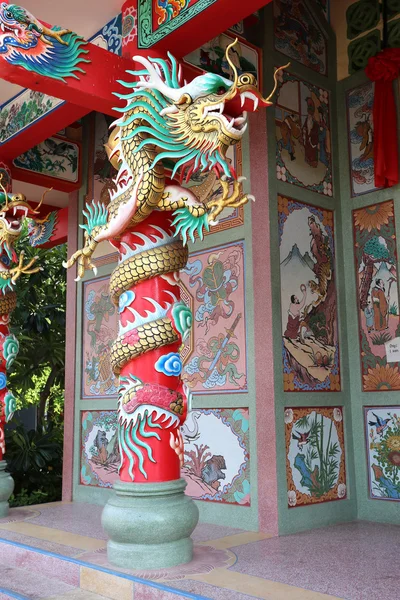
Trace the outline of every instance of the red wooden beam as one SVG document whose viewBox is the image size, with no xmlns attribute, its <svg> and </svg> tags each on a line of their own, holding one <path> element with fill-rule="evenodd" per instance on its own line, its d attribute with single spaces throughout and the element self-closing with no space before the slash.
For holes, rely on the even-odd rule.
<svg viewBox="0 0 400 600">
<path fill-rule="evenodd" d="M 216 0 L 213 4 L 158 41 L 150 49 L 165 52 L 169 51 L 177 58 L 185 56 L 247 17 L 271 2 L 272 0 L 232 0 Z M 139 53 L 146 53 L 146 48 L 139 48 Z M 139 29 L 140 27 L 140 5 L 139 7 Z M 141 43 L 139 39 L 139 47 Z"/>
</svg>

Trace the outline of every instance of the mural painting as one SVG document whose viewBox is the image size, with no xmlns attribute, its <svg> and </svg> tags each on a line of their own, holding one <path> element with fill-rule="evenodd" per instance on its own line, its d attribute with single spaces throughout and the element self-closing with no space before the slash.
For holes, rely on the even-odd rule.
<svg viewBox="0 0 400 600">
<path fill-rule="evenodd" d="M 362 384 L 363 391 L 374 392 L 392 390 L 400 390 L 400 375 L 397 363 L 387 363 L 386 358 L 385 344 L 394 338 L 400 336 L 399 307 L 397 271 L 396 233 L 393 200 L 353 211 L 355 258 L 357 281 Z"/>
<path fill-rule="evenodd" d="M 204 189 L 204 197 L 208 193 L 208 198 L 217 199 L 222 197 L 222 187 L 220 181 L 214 172 L 208 173 L 199 173 L 193 175 L 187 186 L 190 188 L 197 187 L 197 193 L 202 200 L 201 189 Z M 237 208 L 228 207 L 222 213 L 217 225 L 211 226 L 209 231 L 204 231 L 204 235 L 209 235 L 244 224 L 244 206 Z M 238 144 L 229 147 L 226 154 L 228 163 L 233 165 L 237 177 L 242 176 L 242 147 L 240 141 Z M 211 192 L 207 191 L 211 188 Z"/>
<path fill-rule="evenodd" d="M 82 330 L 83 334 L 82 353 L 82 398 L 105 397 L 116 397 L 118 393 L 118 380 L 112 372 L 110 358 L 110 348 L 117 335 L 117 309 L 111 301 L 109 293 L 109 277 L 84 282 L 83 312 L 83 323 Z"/>
<path fill-rule="evenodd" d="M 303 0 L 274 0 L 275 48 L 287 56 L 299 62 L 309 68 L 323 75 L 327 75 L 327 42 L 317 22 Z"/>
<path fill-rule="evenodd" d="M 306 408 L 286 408 L 284 415 L 285 425 L 286 453 L 286 467 L 288 491 L 288 507 L 292 507 L 319 503 L 334 500 L 340 500 L 346 498 L 346 485 L 343 413 L 340 407 L 318 408 L 308 407 Z"/>
<path fill-rule="evenodd" d="M 335 256 L 333 212 L 297 201 L 293 199 L 278 196 L 281 288 L 283 372 L 284 391 L 341 391 L 340 378 L 335 271 Z"/>
<path fill-rule="evenodd" d="M 64 138 L 55 137 L 51 137 L 14 159 L 13 164 L 15 167 L 70 182 L 77 182 L 79 178 L 79 171 L 80 149 L 79 145 Z"/>
<path fill-rule="evenodd" d="M 246 407 L 236 409 L 196 409 L 189 413 L 188 418 L 181 430 L 184 443 L 184 465 L 182 471 L 182 477 L 188 482 L 186 493 L 195 499 L 237 504 L 250 506 L 250 468 L 249 445 L 249 413 Z"/>
<path fill-rule="evenodd" d="M 393 406 L 381 407 L 364 407 L 368 463 L 369 483 L 369 495 L 371 499 L 392 500 L 400 501 L 400 406 Z"/>
<path fill-rule="evenodd" d="M 234 75 L 232 69 L 226 60 L 225 53 L 227 46 L 233 42 L 235 38 L 232 35 L 223 34 L 211 40 L 196 50 L 186 56 L 184 60 L 188 63 L 201 70 L 216 73 L 233 81 Z M 239 43 L 232 48 L 229 55 L 235 66 L 239 75 L 245 72 L 253 74 L 257 79 L 259 87 L 261 84 L 260 78 L 261 74 L 261 53 L 260 49 L 240 39 Z"/>
<path fill-rule="evenodd" d="M 160 26 L 173 20 L 181 13 L 185 11 L 189 6 L 195 4 L 197 0 L 155 0 L 153 4 L 153 31 L 156 31 Z"/>
<path fill-rule="evenodd" d="M 108 410 L 104 411 L 85 411 L 81 412 L 82 418 L 81 441 L 81 461 L 80 484 L 87 485 L 112 488 L 113 484 L 118 478 L 118 471 L 120 460 L 117 426 L 118 416 L 116 410 Z"/>
<path fill-rule="evenodd" d="M 347 108 L 350 167 L 351 186 L 352 196 L 356 196 L 362 194 L 375 190 L 374 177 L 374 138 L 373 115 L 374 87 L 373 81 L 367 84 L 356 88 L 347 92 Z"/>
<path fill-rule="evenodd" d="M 183 369 L 182 378 L 185 383 L 194 394 L 241 392 L 247 391 L 246 340 L 244 271 L 244 242 L 235 242 L 225 246 L 215 247 L 206 251 L 191 253 L 186 267 L 181 273 L 181 280 L 194 299 L 193 312 L 194 348 Z M 187 354 L 183 346 L 183 352 Z"/>
<path fill-rule="evenodd" d="M 277 148 L 276 146 L 277 175 L 278 179 L 330 197 L 333 195 L 332 178 L 332 169 L 329 97 L 329 92 L 302 80 L 285 71 L 280 71 L 278 75 L 278 87 L 275 107 Z"/>
<path fill-rule="evenodd" d="M 117 177 L 117 172 L 108 159 L 104 145 L 108 142 L 109 134 L 109 127 L 113 121 L 113 117 L 99 113 L 96 113 L 91 125 L 94 130 L 92 133 L 92 149 L 93 163 L 91 169 L 89 169 L 89 196 L 93 197 L 94 201 L 101 202 L 107 207 L 110 201 L 109 191 L 115 189 L 113 182 L 113 178 Z"/>
<path fill-rule="evenodd" d="M 115 18 L 111 20 L 89 40 L 93 44 L 118 55 L 122 55 L 122 16 L 120 12 Z"/>
</svg>

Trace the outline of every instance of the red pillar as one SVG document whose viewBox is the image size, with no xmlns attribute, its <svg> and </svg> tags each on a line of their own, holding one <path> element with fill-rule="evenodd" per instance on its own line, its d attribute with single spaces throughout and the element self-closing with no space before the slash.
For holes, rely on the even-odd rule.
<svg viewBox="0 0 400 600">
<path fill-rule="evenodd" d="M 119 441 L 121 456 L 120 480 L 124 482 L 149 483 L 179 480 L 181 462 L 183 458 L 183 444 L 179 429 L 187 415 L 187 399 L 180 376 L 182 367 L 179 351 L 183 337 L 188 333 L 191 323 L 191 311 L 180 301 L 179 270 L 185 267 L 187 259 L 187 249 L 178 237 L 174 237 L 171 213 L 155 212 L 131 231 L 123 234 L 118 242 L 112 242 L 119 250 L 119 264 L 110 278 L 110 292 L 114 302 L 119 304 L 119 335 L 112 349 L 112 362 L 115 373 L 120 375 L 120 389 L 118 406 L 119 424 Z"/>
</svg>

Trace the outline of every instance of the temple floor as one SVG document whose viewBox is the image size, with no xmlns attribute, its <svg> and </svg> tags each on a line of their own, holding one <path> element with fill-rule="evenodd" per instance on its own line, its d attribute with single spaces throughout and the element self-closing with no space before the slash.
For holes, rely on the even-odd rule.
<svg viewBox="0 0 400 600">
<path fill-rule="evenodd" d="M 177 600 L 181 598 L 224 600 L 249 600 L 253 598 L 280 600 L 325 600 L 339 598 L 350 600 L 383 600 L 399 598 L 397 566 L 400 547 L 400 527 L 364 522 L 354 522 L 277 538 L 266 535 L 217 525 L 199 524 L 193 535 L 195 549 L 193 562 L 179 567 L 154 571 L 131 571 L 119 569 L 108 563 L 106 553 L 106 538 L 101 526 L 102 506 L 62 502 L 36 506 L 11 509 L 8 517 L 0 520 L 0 598 L 84 600 L 100 600 L 104 598 L 119 600 Z"/>
</svg>

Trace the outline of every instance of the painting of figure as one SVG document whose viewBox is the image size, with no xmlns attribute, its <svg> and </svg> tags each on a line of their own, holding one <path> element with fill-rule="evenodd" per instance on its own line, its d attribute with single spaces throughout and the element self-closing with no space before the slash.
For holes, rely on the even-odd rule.
<svg viewBox="0 0 400 600">
<path fill-rule="evenodd" d="M 399 308 L 395 219 L 394 214 L 394 204 L 392 200 L 353 211 L 354 241 L 355 262 L 357 278 L 360 348 L 363 391 L 375 391 L 400 390 L 400 374 L 396 363 L 387 364 L 385 345 L 394 338 L 400 336 Z"/>
<path fill-rule="evenodd" d="M 300 202 L 286 197 L 278 196 L 280 255 L 282 326 L 283 373 L 285 391 L 340 391 L 340 380 L 335 269 L 335 258 L 333 212 Z"/>
<path fill-rule="evenodd" d="M 289 508 L 335 500 L 340 500 L 346 497 L 345 451 L 344 446 L 343 412 L 341 407 L 326 408 L 324 407 L 308 408 L 286 408 L 284 413 L 286 448 L 286 468 L 288 491 L 287 495 Z"/>
<path fill-rule="evenodd" d="M 250 468 L 249 445 L 249 413 L 246 407 L 236 409 L 196 409 L 189 413 L 188 418 L 181 430 L 184 443 L 184 465 L 182 471 L 182 476 L 187 482 L 186 493 L 195 499 L 200 500 L 238 504 L 245 506 L 250 506 Z"/>
<path fill-rule="evenodd" d="M 304 1 L 300 0 L 274 0 L 275 47 L 276 49 L 292 59 L 297 61 L 309 68 L 323 75 L 327 75 L 327 42 L 322 31 L 314 17 Z"/>
<path fill-rule="evenodd" d="M 276 95 L 275 109 L 277 146 L 276 147 L 277 175 L 278 179 L 330 197 L 333 196 L 332 177 L 331 140 L 329 106 L 329 92 L 297 78 L 287 71 L 282 71 L 277 74 L 279 83 Z"/>
<path fill-rule="evenodd" d="M 117 311 L 115 306 L 111 301 L 108 290 L 109 284 L 109 277 L 92 280 L 84 283 L 83 314 L 83 325 L 82 330 L 83 334 L 82 355 L 82 392 L 83 398 L 104 397 L 116 397 L 117 393 L 118 381 L 112 371 L 110 357 L 110 348 L 117 335 Z"/>
<path fill-rule="evenodd" d="M 180 274 L 185 290 L 193 296 L 193 321 L 194 337 L 192 350 L 189 356 L 184 345 L 182 352 L 186 360 L 182 375 L 184 382 L 194 394 L 241 392 L 247 391 L 245 304 L 244 242 L 235 242 L 224 246 L 214 247 L 206 251 L 195 252 L 190 255 L 186 268 Z"/>
<path fill-rule="evenodd" d="M 364 410 L 368 464 L 369 484 L 369 496 L 373 499 L 400 501 L 400 406 L 380 407 L 365 407 Z"/>
<path fill-rule="evenodd" d="M 347 107 L 348 129 L 350 152 L 350 167 L 352 196 L 356 196 L 362 194 L 372 191 L 376 189 L 374 182 L 374 132 L 373 117 L 374 83 L 370 82 L 347 92 Z"/>
<path fill-rule="evenodd" d="M 117 429 L 117 422 L 118 420 L 117 411 L 108 410 L 108 411 L 82 411 L 81 456 L 81 465 L 80 480 L 81 484 L 94 486 L 111 488 L 113 484 L 118 478 L 118 470 L 120 463 L 120 458 Z"/>
<path fill-rule="evenodd" d="M 234 75 L 232 69 L 226 60 L 225 53 L 227 46 L 233 42 L 236 37 L 224 33 L 204 44 L 198 49 L 192 52 L 184 58 L 185 62 L 201 70 L 216 73 L 233 81 Z M 239 75 L 245 72 L 253 74 L 260 83 L 261 63 L 261 50 L 247 42 L 241 40 L 230 50 L 230 58 L 234 64 Z"/>
</svg>

